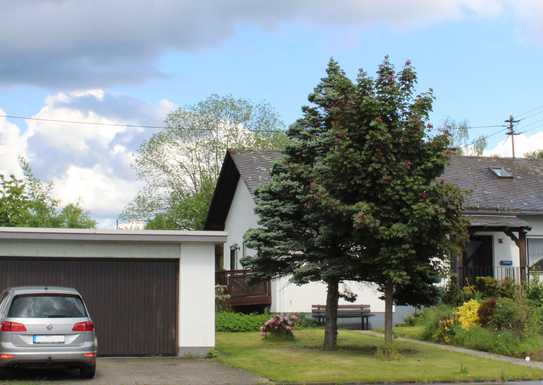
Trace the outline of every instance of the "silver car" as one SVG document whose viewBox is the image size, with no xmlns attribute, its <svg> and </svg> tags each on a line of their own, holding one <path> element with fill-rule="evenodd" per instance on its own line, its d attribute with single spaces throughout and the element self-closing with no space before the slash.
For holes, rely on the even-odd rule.
<svg viewBox="0 0 543 385">
<path fill-rule="evenodd" d="M 0 294 L 0 377 L 7 368 L 20 367 L 56 367 L 79 368 L 81 378 L 91 378 L 95 377 L 97 344 L 94 326 L 82 297 L 75 289 L 56 287 L 14 287 L 6 290 Z"/>
</svg>

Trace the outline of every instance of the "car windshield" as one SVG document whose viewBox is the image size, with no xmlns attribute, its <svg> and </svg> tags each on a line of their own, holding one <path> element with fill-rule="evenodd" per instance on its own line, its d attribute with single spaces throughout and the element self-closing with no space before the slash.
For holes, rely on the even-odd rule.
<svg viewBox="0 0 543 385">
<path fill-rule="evenodd" d="M 19 318 L 77 318 L 86 317 L 86 311 L 84 306 L 80 297 L 72 295 L 48 295 L 24 295 L 16 296 L 13 300 L 10 309 L 8 313 L 8 317 Z"/>
</svg>

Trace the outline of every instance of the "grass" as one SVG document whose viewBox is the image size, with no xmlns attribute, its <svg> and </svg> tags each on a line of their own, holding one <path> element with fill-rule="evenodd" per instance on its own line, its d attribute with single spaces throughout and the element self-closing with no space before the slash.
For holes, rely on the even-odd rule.
<svg viewBox="0 0 543 385">
<path fill-rule="evenodd" d="M 297 331 L 295 341 L 265 341 L 256 333 L 217 333 L 217 361 L 233 367 L 242 368 L 261 376 L 280 382 L 318 383 L 379 382 L 479 381 L 486 380 L 494 381 L 530 379 L 543 379 L 542 370 L 446 351 L 434 347 L 420 346 L 398 341 L 396 347 L 401 356 L 398 360 L 387 361 L 377 358 L 376 352 L 383 344 L 383 339 L 355 331 L 340 330 L 338 338 L 338 350 L 334 352 L 321 351 L 323 329 L 306 329 Z"/>
</svg>

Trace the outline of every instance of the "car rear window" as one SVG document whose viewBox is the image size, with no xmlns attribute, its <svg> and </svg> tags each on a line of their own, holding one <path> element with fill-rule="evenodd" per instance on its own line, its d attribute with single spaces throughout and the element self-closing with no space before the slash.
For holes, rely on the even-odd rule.
<svg viewBox="0 0 543 385">
<path fill-rule="evenodd" d="M 79 318 L 87 316 L 85 308 L 80 297 L 72 295 L 48 295 L 24 295 L 16 296 L 12 302 L 8 313 L 8 317 L 19 318 Z"/>
</svg>

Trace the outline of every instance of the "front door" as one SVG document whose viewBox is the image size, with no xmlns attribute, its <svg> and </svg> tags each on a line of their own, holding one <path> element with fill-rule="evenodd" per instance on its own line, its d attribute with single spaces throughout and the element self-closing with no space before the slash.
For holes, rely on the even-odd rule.
<svg viewBox="0 0 543 385">
<path fill-rule="evenodd" d="M 464 254 L 463 266 L 464 274 L 464 278 L 467 279 L 473 278 L 479 276 L 493 276 L 494 271 L 493 260 L 493 237 L 488 235 L 472 235 L 465 249 Z"/>
</svg>

